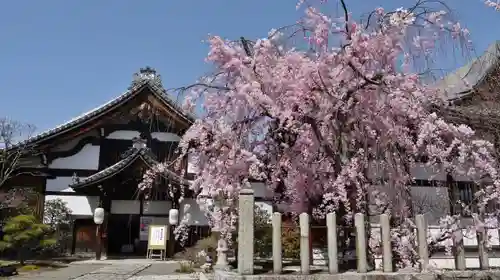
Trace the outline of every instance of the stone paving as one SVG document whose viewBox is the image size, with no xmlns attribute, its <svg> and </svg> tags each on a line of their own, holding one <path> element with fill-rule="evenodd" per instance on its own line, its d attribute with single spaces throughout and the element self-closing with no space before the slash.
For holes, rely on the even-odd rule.
<svg viewBox="0 0 500 280">
<path fill-rule="evenodd" d="M 160 275 L 167 275 L 176 273 L 176 270 L 180 268 L 180 266 L 178 262 L 162 262 L 160 263 L 153 263 L 147 268 L 137 273 L 135 276 Z"/>
<path fill-rule="evenodd" d="M 138 276 L 134 276 L 126 280 L 197 280 L 201 278 L 198 274 L 180 274 L 178 275 L 152 275 Z"/>
<path fill-rule="evenodd" d="M 151 264 L 117 264 L 113 265 L 106 266 L 92 272 L 73 279 L 75 280 L 125 280 L 129 279 L 141 271 L 149 267 Z"/>
<path fill-rule="evenodd" d="M 73 279 L 97 270 L 105 266 L 106 265 L 92 264 L 87 264 L 83 265 L 71 265 L 67 267 L 56 270 L 49 271 L 35 272 L 31 273 L 27 275 L 21 275 L 7 278 L 9 279 L 16 280 L 64 280 Z"/>
<path fill-rule="evenodd" d="M 14 280 L 96 280 L 168 280 L 173 279 L 178 280 L 199 279 L 199 275 L 195 274 L 176 274 L 176 271 L 180 266 L 178 262 L 174 261 L 158 262 L 160 261 L 111 260 L 113 261 L 95 261 L 75 262 L 67 267 L 52 271 L 38 272 L 7 278 Z"/>
</svg>

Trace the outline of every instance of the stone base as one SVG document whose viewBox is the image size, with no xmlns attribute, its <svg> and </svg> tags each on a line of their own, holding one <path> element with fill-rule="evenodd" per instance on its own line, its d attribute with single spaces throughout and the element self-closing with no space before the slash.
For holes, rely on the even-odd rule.
<svg viewBox="0 0 500 280">
<path fill-rule="evenodd" d="M 285 274 L 275 275 L 271 274 L 249 275 L 240 275 L 234 272 L 215 270 L 214 280 L 275 280 L 279 279 L 288 280 L 454 280 L 458 279 L 491 280 L 500 280 L 500 270 L 476 271 L 445 271 L 422 273 L 401 272 L 393 273 L 386 273 L 379 271 L 364 273 L 349 272 L 337 274 L 328 274 L 320 273 L 308 275 L 292 274 Z"/>
</svg>

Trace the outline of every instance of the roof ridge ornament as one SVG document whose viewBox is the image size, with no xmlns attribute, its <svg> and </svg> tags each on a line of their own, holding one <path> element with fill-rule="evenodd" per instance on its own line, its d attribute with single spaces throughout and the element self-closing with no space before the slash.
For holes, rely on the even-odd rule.
<svg viewBox="0 0 500 280">
<path fill-rule="evenodd" d="M 147 139 L 140 138 L 138 137 L 134 137 L 132 140 L 133 144 L 132 145 L 133 148 L 138 150 L 141 149 L 146 149 L 147 147 Z"/>
<path fill-rule="evenodd" d="M 131 88 L 140 84 L 145 83 L 143 82 L 148 81 L 152 82 L 156 85 L 162 87 L 161 75 L 157 73 L 155 69 L 149 66 L 145 66 L 147 67 L 141 68 L 140 67 L 139 71 L 133 74 L 133 78 Z"/>
</svg>

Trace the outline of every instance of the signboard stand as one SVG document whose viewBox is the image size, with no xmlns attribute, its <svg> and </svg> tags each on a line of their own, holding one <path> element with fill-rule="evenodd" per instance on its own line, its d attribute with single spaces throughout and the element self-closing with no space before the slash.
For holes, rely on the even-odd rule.
<svg viewBox="0 0 500 280">
<path fill-rule="evenodd" d="M 148 249 L 147 252 L 147 259 L 153 259 L 157 258 L 161 260 L 165 260 L 166 258 L 166 250 Z M 159 253 L 155 253 L 155 251 L 159 251 Z"/>
<path fill-rule="evenodd" d="M 147 254 L 147 259 L 152 259 L 158 257 L 162 260 L 165 260 L 166 256 L 167 242 L 169 234 L 168 226 L 164 225 L 149 225 L 148 241 Z M 154 253 L 159 252 L 160 253 Z"/>
</svg>

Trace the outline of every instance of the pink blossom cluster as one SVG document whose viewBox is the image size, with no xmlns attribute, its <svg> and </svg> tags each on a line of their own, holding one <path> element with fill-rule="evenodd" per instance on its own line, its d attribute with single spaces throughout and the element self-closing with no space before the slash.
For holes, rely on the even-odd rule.
<svg viewBox="0 0 500 280">
<path fill-rule="evenodd" d="M 500 179 L 491 143 L 477 139 L 470 127 L 450 123 L 439 117 L 432 109 L 444 105 L 439 91 L 425 84 L 416 73 L 410 71 L 413 58 L 432 56 L 437 42 L 446 36 L 468 41 L 468 31 L 455 22 L 446 19 L 447 12 L 420 13 L 402 8 L 388 13 L 379 7 L 371 17 L 373 24 L 363 24 L 350 20 L 347 13 L 344 20 L 334 19 L 321 12 L 319 8 L 306 6 L 304 19 L 292 27 L 290 34 L 304 34 L 308 46 L 304 50 L 300 42 L 290 46 L 285 29 L 274 30 L 269 38 L 250 43 L 229 41 L 217 36 L 209 37 L 210 49 L 207 60 L 215 66 L 217 72 L 204 83 L 198 83 L 188 101 L 190 109 L 198 98 L 203 100 L 204 116 L 196 121 L 184 136 L 179 145 L 182 156 L 193 155 L 198 169 L 192 189 L 213 201 L 212 206 L 204 208 L 212 226 L 221 232 L 230 234 L 236 226 L 239 189 L 251 188 L 251 180 L 265 181 L 282 205 L 287 205 L 286 211 L 294 213 L 309 212 L 322 219 L 327 212 L 344 210 L 347 222 L 354 212 L 366 212 L 367 195 L 374 190 L 373 181 L 398 193 L 397 197 L 405 198 L 409 182 L 413 179 L 410 170 L 425 156 L 427 166 L 440 166 L 448 172 L 459 172 L 473 178 L 483 187 L 475 196 L 479 206 L 476 212 L 484 217 L 488 203 L 499 201 L 500 193 Z M 383 203 L 384 196 L 378 193 L 376 205 L 390 205 L 386 212 L 402 216 L 402 223 L 393 232 L 393 240 L 401 256 L 403 266 L 413 265 L 416 253 L 413 246 L 415 238 L 407 199 Z M 443 228 L 452 229 L 459 219 L 444 216 Z M 369 171 L 372 164 L 377 163 L 382 175 L 376 179 Z M 141 188 L 149 188 L 152 182 L 145 179 Z M 156 167 L 149 175 L 161 172 L 162 167 Z"/>
<path fill-rule="evenodd" d="M 491 7 L 498 11 L 500 10 L 500 1 L 498 0 L 486 0 L 485 3 L 488 7 Z"/>
</svg>

